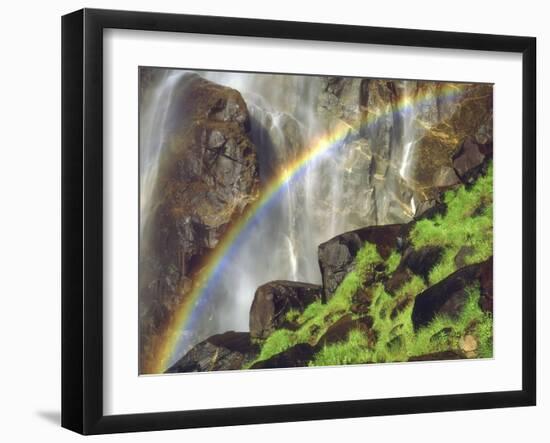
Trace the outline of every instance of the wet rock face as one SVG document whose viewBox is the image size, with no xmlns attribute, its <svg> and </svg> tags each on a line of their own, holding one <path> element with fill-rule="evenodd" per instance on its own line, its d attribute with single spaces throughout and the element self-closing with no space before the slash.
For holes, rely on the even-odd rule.
<svg viewBox="0 0 550 443">
<path fill-rule="evenodd" d="M 430 158 L 429 162 L 416 162 L 410 171 L 411 177 L 420 188 L 446 187 L 450 182 L 457 181 L 449 169 L 453 169 L 457 176 L 463 180 L 463 174 L 474 169 L 476 165 L 480 163 L 480 158 L 472 144 L 485 146 L 482 150 L 492 145 L 492 117 L 493 97 L 491 85 L 465 85 L 456 102 L 450 105 L 451 110 L 446 117 L 432 122 L 415 143 L 415 155 L 419 158 Z M 456 154 L 465 145 L 469 146 L 465 149 L 465 154 Z"/>
<path fill-rule="evenodd" d="M 250 333 L 253 338 L 265 339 L 276 329 L 280 328 L 286 322 L 286 314 L 291 310 L 295 310 L 302 313 L 309 304 L 321 299 L 322 289 L 319 285 L 287 281 L 272 281 L 261 286 L 256 290 L 250 312 Z"/>
<path fill-rule="evenodd" d="M 485 148 L 492 145 L 492 89 L 490 85 L 476 84 L 455 84 L 415 81 L 397 81 L 335 77 L 321 78 L 322 87 L 318 99 L 317 113 L 327 121 L 328 127 L 336 121 L 345 121 L 350 127 L 349 139 L 346 143 L 347 158 L 345 168 L 351 173 L 342 193 L 342 216 L 351 222 L 348 229 L 375 224 L 407 223 L 415 214 L 415 208 L 419 202 L 431 199 L 441 191 L 465 181 L 462 174 L 463 168 L 468 175 L 474 168 L 475 158 L 461 159 L 459 168 L 455 167 L 453 157 L 468 137 L 479 146 Z M 403 103 L 412 103 L 414 107 L 412 118 L 404 111 Z M 410 146 L 410 157 L 406 155 L 406 146 Z M 404 166 L 405 157 L 409 158 Z M 429 162 L 421 160 L 428 158 Z"/>
<path fill-rule="evenodd" d="M 157 177 L 151 196 L 152 205 L 143 228 L 140 256 L 140 316 L 141 372 L 147 372 L 155 340 L 160 340 L 166 323 L 191 288 L 193 276 L 201 266 L 201 261 L 217 244 L 232 220 L 238 218 L 248 204 L 257 198 L 259 190 L 259 175 L 256 148 L 248 137 L 249 117 L 246 105 L 239 92 L 207 81 L 195 75 L 188 75 L 183 77 L 176 87 L 168 115 L 172 116 L 165 144 L 159 157 Z"/>
<path fill-rule="evenodd" d="M 467 288 L 476 284 L 480 285 L 481 298 L 480 299 L 480 307 L 488 312 L 492 312 L 492 257 L 484 262 L 467 266 L 455 272 L 443 280 L 427 289 L 416 297 L 412 313 L 412 319 L 415 330 L 430 323 L 437 315 L 448 316 L 452 318 L 457 318 L 460 314 L 468 298 Z"/>
<path fill-rule="evenodd" d="M 330 299 L 339 285 L 348 273 L 353 269 L 355 257 L 363 245 L 367 242 L 374 244 L 378 252 L 383 259 L 387 259 L 393 250 L 400 250 L 403 246 L 408 234 L 408 225 L 404 224 L 372 226 L 345 233 L 335 237 L 319 246 L 318 253 L 319 263 L 321 271 L 324 291 L 324 300 Z"/>
<path fill-rule="evenodd" d="M 252 342 L 248 333 L 231 331 L 221 334 L 215 335 L 200 343 L 195 346 L 183 357 L 166 371 L 166 373 L 193 372 L 197 372 L 223 370 L 232 370 L 241 369 L 243 364 L 254 359 L 259 354 L 259 347 Z"/>
</svg>

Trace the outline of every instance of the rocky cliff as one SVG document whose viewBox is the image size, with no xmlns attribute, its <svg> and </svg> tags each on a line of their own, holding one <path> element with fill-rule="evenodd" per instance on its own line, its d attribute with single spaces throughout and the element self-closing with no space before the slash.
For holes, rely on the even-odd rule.
<svg viewBox="0 0 550 443">
<path fill-rule="evenodd" d="M 164 338 L 166 325 L 191 288 L 194 274 L 201 268 L 201 260 L 215 247 L 232 221 L 240 216 L 247 205 L 257 198 L 259 190 L 259 175 L 256 148 L 249 138 L 250 122 L 247 107 L 239 92 L 207 81 L 196 75 L 187 74 L 180 79 L 172 95 L 170 108 L 167 112 L 170 118 L 164 145 L 158 159 L 158 169 L 150 200 L 151 204 L 143 228 L 140 250 L 139 312 L 140 318 L 140 373 L 152 371 L 152 351 Z M 214 304 L 209 309 L 217 309 Z"/>
<path fill-rule="evenodd" d="M 420 203 L 437 195 L 441 190 L 459 183 L 453 162 L 459 145 L 467 139 L 484 150 L 492 145 L 492 86 L 485 84 L 464 84 L 418 81 L 403 81 L 334 77 L 323 78 L 324 88 L 318 99 L 318 111 L 329 126 L 336 120 L 342 120 L 349 124 L 353 135 L 349 148 L 351 153 L 345 166 L 349 174 L 342 198 L 343 217 L 355 221 L 355 227 L 379 224 L 401 223 L 410 221 Z"/>
</svg>

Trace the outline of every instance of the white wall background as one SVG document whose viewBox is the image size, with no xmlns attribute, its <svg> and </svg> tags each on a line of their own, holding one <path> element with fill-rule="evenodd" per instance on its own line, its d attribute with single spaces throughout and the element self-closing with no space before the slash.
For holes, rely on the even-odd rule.
<svg viewBox="0 0 550 443">
<path fill-rule="evenodd" d="M 216 0 L 188 2 L 121 0 L 83 2 L 55 0 L 50 2 L 5 2 L 2 7 L 0 89 L 0 159 L 0 183 L 2 210 L 0 239 L 0 437 L 4 441 L 75 441 L 83 438 L 59 427 L 60 401 L 60 15 L 85 6 L 92 7 L 251 17 L 474 32 L 530 35 L 538 37 L 538 148 L 542 155 L 544 123 L 550 119 L 550 111 L 543 112 L 543 107 L 550 104 L 550 90 L 543 85 L 543 73 L 549 74 L 550 36 L 544 2 L 532 0 L 486 3 L 468 0 L 451 2 L 394 0 L 390 2 L 360 2 L 351 0 L 303 2 L 285 0 L 249 2 Z M 550 367 L 548 345 L 550 327 L 542 315 L 550 305 L 543 296 L 550 288 L 550 284 L 540 276 L 550 264 L 548 253 L 540 253 L 549 245 L 549 235 L 539 230 L 539 372 L 538 407 L 527 408 L 327 421 L 121 435 L 96 437 L 95 441 L 167 442 L 184 440 L 256 442 L 306 441 L 331 442 L 346 439 L 422 442 L 502 441 L 546 441 L 550 435 L 550 383 L 544 379 Z M 550 222 L 549 208 L 540 197 L 550 193 L 549 180 L 542 177 L 542 171 L 550 170 L 550 156 L 539 155 L 539 227 Z"/>
</svg>

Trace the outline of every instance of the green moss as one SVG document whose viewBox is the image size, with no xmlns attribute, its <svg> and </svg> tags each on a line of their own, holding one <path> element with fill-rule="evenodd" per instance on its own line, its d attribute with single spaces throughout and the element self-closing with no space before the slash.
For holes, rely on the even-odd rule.
<svg viewBox="0 0 550 443">
<path fill-rule="evenodd" d="M 376 246 L 370 243 L 365 243 L 363 247 L 359 250 L 355 259 L 356 262 L 354 271 L 361 280 L 364 280 L 368 274 L 368 273 L 372 272 L 375 266 L 383 261 L 378 252 Z"/>
<path fill-rule="evenodd" d="M 399 289 L 396 294 L 398 297 L 407 295 L 414 296 L 418 295 L 418 294 L 426 289 L 426 285 L 423 279 L 419 275 L 415 275 Z"/>
<path fill-rule="evenodd" d="M 285 315 L 285 320 L 290 321 L 288 322 L 293 322 L 297 321 L 300 317 L 301 315 L 300 311 L 299 311 L 295 309 L 290 309 Z"/>
<path fill-rule="evenodd" d="M 339 343 L 326 346 L 319 352 L 309 364 L 309 366 L 328 366 L 366 363 L 372 360 L 372 352 L 368 346 L 368 339 L 360 330 L 355 330 L 350 332 L 347 339 Z"/>
<path fill-rule="evenodd" d="M 386 261 L 386 272 L 389 274 L 393 273 L 397 268 L 401 260 L 401 254 L 397 251 L 393 251 L 389 257 Z"/>
<path fill-rule="evenodd" d="M 280 329 L 273 332 L 266 340 L 263 344 L 260 354 L 256 361 L 259 361 L 267 359 L 274 355 L 282 352 L 296 344 L 294 335 L 292 331 L 285 329 Z"/>
</svg>

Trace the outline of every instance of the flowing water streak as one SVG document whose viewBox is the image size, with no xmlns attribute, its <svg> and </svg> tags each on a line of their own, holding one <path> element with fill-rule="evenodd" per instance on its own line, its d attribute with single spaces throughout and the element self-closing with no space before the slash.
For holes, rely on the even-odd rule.
<svg viewBox="0 0 550 443">
<path fill-rule="evenodd" d="M 185 75 L 185 71 L 175 70 L 165 71 L 163 78 L 157 81 L 147 104 L 139 106 L 145 110 L 140 116 L 140 197 L 140 231 L 146 225 L 147 217 L 154 187 L 157 178 L 158 160 L 166 141 L 168 127 L 167 123 L 169 110 L 172 104 L 175 86 L 181 78 Z"/>
<path fill-rule="evenodd" d="M 404 180 L 408 180 L 408 173 L 411 167 L 413 156 L 413 150 L 415 142 L 415 130 L 414 126 L 416 115 L 416 108 L 414 104 L 413 90 L 415 82 L 403 81 L 403 98 L 402 100 L 404 104 L 402 112 L 403 124 L 402 140 L 403 146 L 403 152 L 399 174 Z"/>
</svg>

